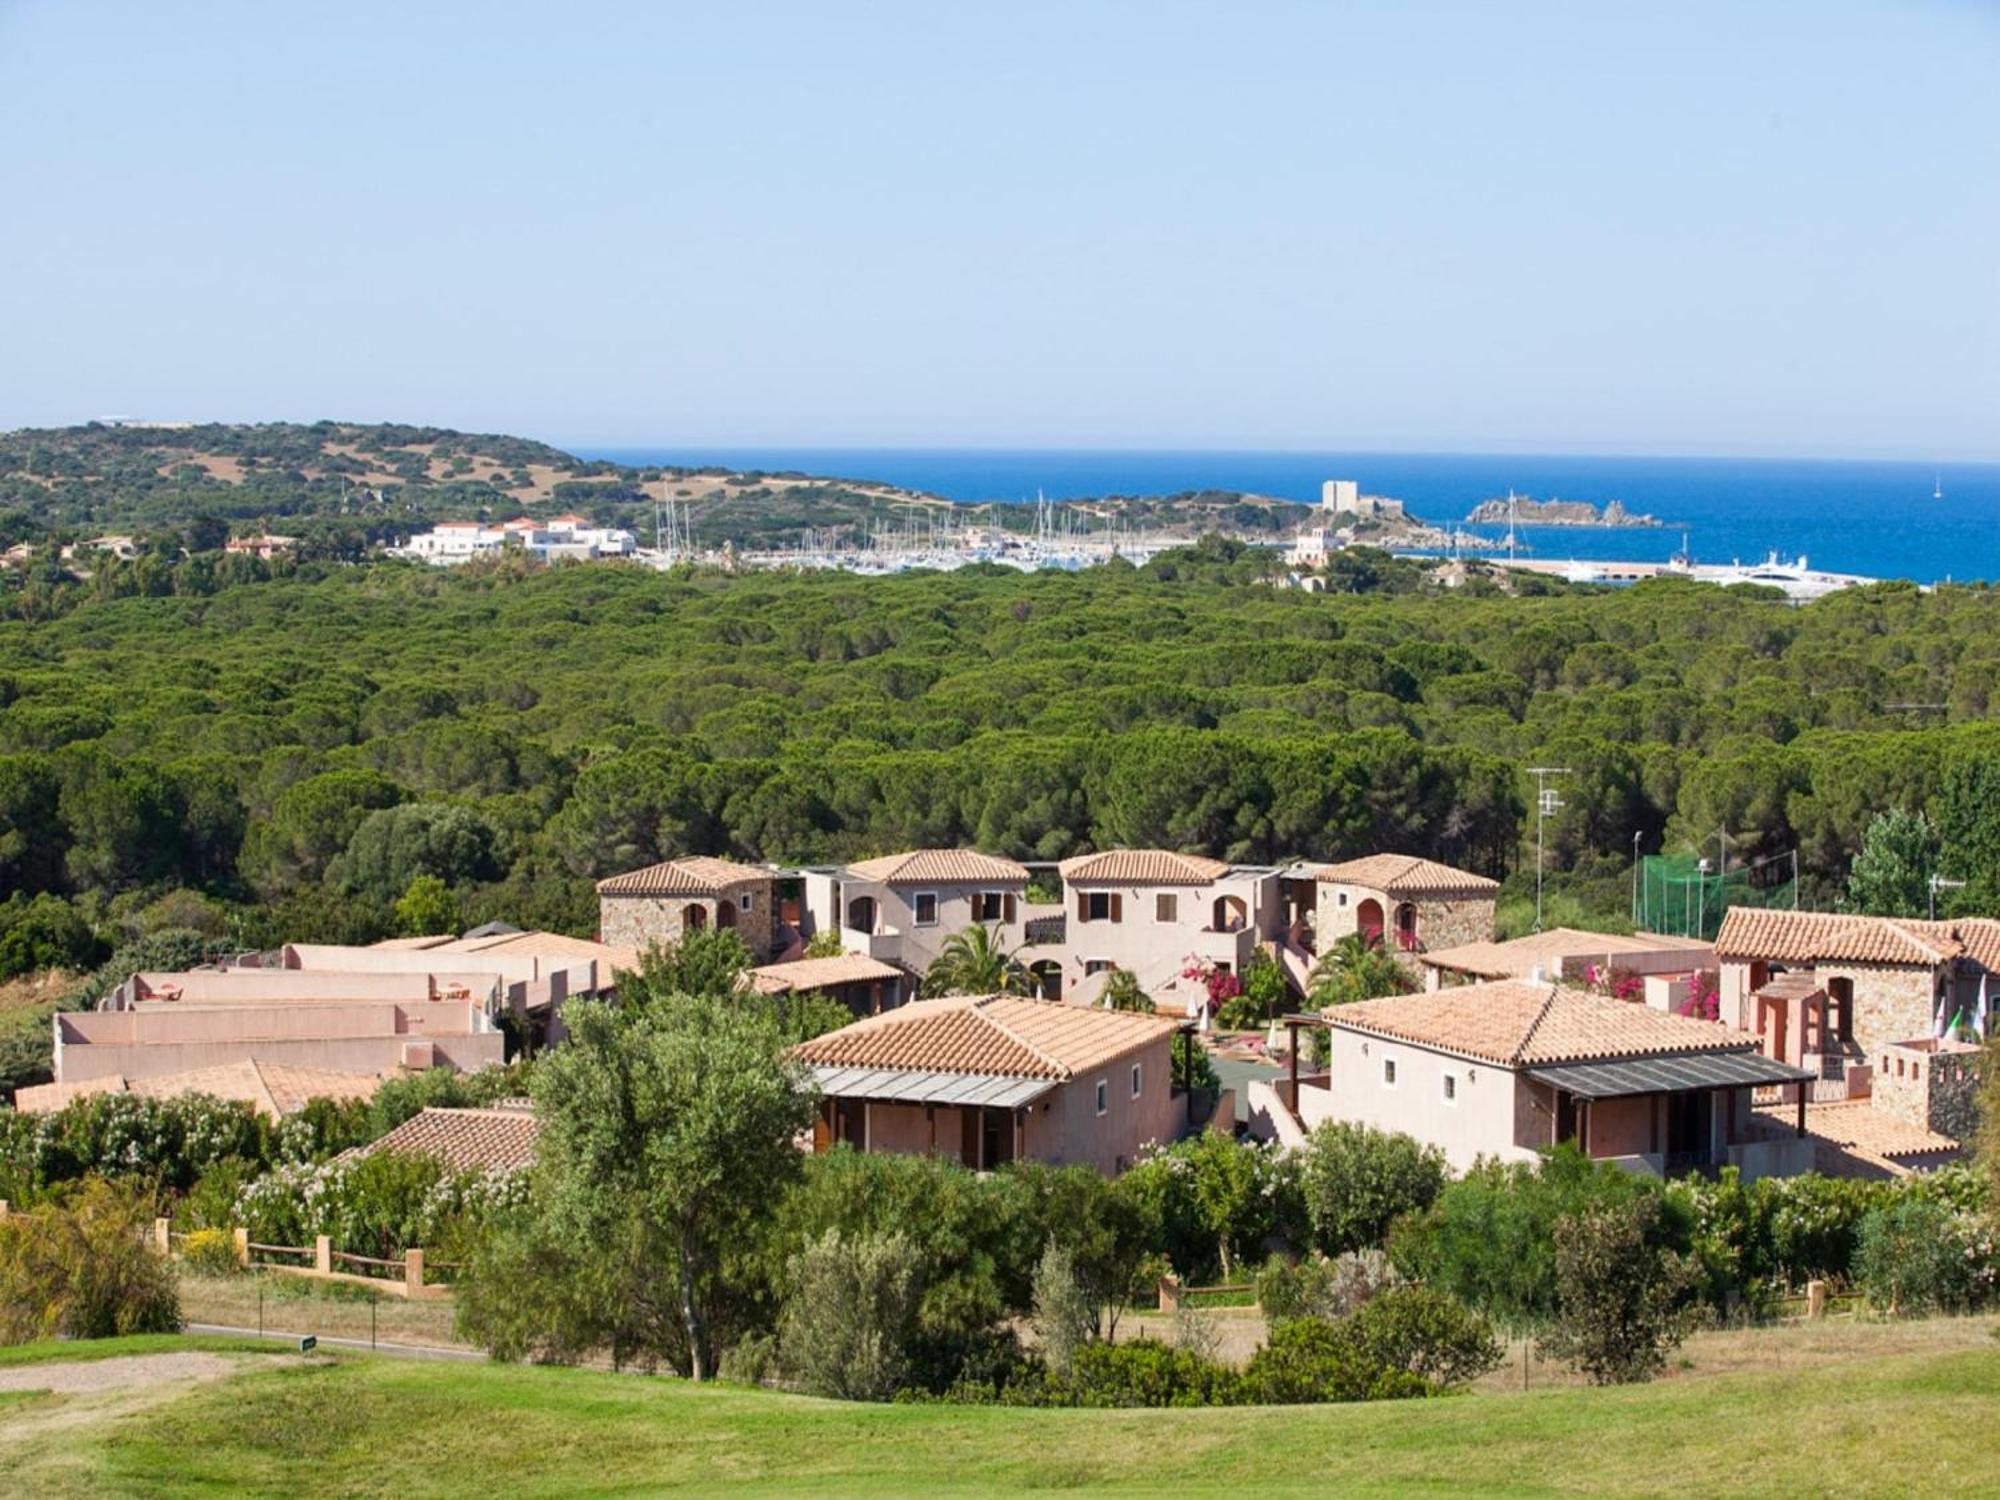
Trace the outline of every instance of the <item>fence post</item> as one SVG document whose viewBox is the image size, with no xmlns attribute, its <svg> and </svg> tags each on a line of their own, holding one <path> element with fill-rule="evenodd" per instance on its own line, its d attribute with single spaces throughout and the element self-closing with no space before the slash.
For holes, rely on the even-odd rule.
<svg viewBox="0 0 2000 1500">
<path fill-rule="evenodd" d="M 330 1275 L 332 1269 L 330 1236 L 322 1234 L 315 1237 L 314 1254 L 314 1267 L 317 1274 L 324 1276 Z"/>
<path fill-rule="evenodd" d="M 235 1257 L 239 1266 L 248 1267 L 250 1263 L 248 1228 L 239 1226 L 232 1229 L 232 1238 Z"/>
<path fill-rule="evenodd" d="M 1160 1311 L 1168 1313 L 1177 1313 L 1180 1303 L 1181 1284 L 1178 1277 L 1170 1272 L 1158 1278 L 1158 1304 Z"/>
<path fill-rule="evenodd" d="M 414 1297 L 423 1290 L 425 1284 L 424 1271 L 424 1251 L 420 1248 L 412 1248 L 405 1251 L 405 1269 L 406 1291 Z"/>
<path fill-rule="evenodd" d="M 0 1218 L 4 1218 L 9 1213 L 10 1207 L 9 1201 L 5 1199 L 0 1199 Z"/>
<path fill-rule="evenodd" d="M 1806 1315 L 1808 1319 L 1817 1319 L 1825 1316 L 1827 1301 L 1827 1283 L 1822 1279 L 1812 1279 L 1807 1282 L 1807 1308 Z"/>
<path fill-rule="evenodd" d="M 168 1256 L 171 1252 L 171 1242 L 170 1237 L 171 1219 L 164 1217 L 156 1217 L 154 1221 L 154 1247 L 161 1256 Z"/>
</svg>

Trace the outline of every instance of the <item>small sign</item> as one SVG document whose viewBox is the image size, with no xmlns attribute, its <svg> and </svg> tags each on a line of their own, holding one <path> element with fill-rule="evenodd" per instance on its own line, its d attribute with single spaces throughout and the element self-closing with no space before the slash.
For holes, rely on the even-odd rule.
<svg viewBox="0 0 2000 1500">
<path fill-rule="evenodd" d="M 316 1336 L 312 1335 L 300 1337 L 299 1344 L 299 1350 L 302 1354 L 309 1353 L 316 1349 L 318 1341 Z"/>
</svg>

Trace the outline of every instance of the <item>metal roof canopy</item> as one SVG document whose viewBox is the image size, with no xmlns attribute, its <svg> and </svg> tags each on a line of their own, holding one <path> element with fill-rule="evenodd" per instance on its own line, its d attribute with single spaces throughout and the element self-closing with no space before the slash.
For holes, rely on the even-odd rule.
<svg viewBox="0 0 2000 1500">
<path fill-rule="evenodd" d="M 821 1093 L 828 1096 L 880 1102 L 975 1107 L 1012 1108 L 1027 1104 L 1060 1087 L 1060 1080 L 969 1074 L 943 1071 L 876 1068 L 821 1064 L 811 1068 Z"/>
<path fill-rule="evenodd" d="M 1652 1093 L 1811 1081 L 1813 1073 L 1751 1051 L 1699 1053 L 1664 1057 L 1540 1067 L 1527 1070 L 1527 1077 L 1588 1100 Z"/>
</svg>

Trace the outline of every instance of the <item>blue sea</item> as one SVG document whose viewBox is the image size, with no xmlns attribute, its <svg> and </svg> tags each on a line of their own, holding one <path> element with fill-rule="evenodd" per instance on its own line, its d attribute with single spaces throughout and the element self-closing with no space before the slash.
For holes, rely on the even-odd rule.
<svg viewBox="0 0 2000 1500">
<path fill-rule="evenodd" d="M 1665 561 L 1686 543 L 1698 563 L 1755 562 L 1774 550 L 1791 559 L 1803 554 L 1818 569 L 1921 581 L 2000 579 L 2000 465 L 1584 456 L 1122 450 L 647 448 L 579 449 L 586 456 L 634 464 L 715 465 L 884 481 L 962 501 L 1032 501 L 1039 490 L 1052 499 L 1229 489 L 1316 503 L 1324 478 L 1355 478 L 1364 492 L 1402 499 L 1413 514 L 1438 525 L 1458 522 L 1478 503 L 1509 491 L 1539 499 L 1583 500 L 1601 507 L 1615 500 L 1667 523 L 1658 529 L 1520 527 L 1524 554 L 1546 559 Z M 1471 528 L 1500 537 L 1505 527 Z"/>
</svg>

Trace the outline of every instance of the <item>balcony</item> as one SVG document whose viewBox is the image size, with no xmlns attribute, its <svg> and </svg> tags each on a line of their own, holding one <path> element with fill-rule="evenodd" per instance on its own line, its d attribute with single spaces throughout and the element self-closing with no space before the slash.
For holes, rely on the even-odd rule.
<svg viewBox="0 0 2000 1500">
<path fill-rule="evenodd" d="M 880 924 L 871 932 L 843 925 L 840 934 L 843 948 L 850 953 L 858 953 L 885 963 L 901 964 L 903 934 L 898 929 Z"/>
</svg>

